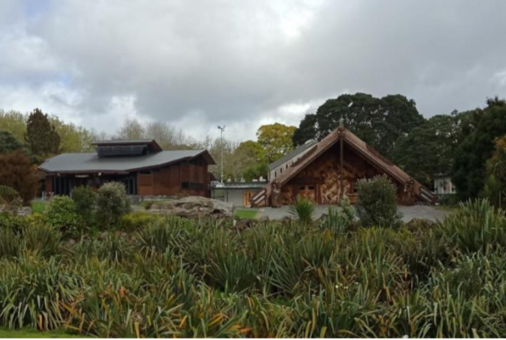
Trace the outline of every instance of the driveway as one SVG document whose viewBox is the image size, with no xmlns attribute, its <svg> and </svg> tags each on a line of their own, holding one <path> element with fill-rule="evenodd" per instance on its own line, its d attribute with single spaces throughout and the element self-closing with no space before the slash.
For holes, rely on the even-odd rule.
<svg viewBox="0 0 506 340">
<path fill-rule="evenodd" d="M 435 222 L 440 221 L 452 213 L 451 211 L 441 210 L 434 206 L 420 206 L 417 205 L 413 206 L 399 206 L 398 209 L 402 214 L 402 218 L 403 222 L 408 222 L 416 218 L 430 220 Z M 290 217 L 288 205 L 278 208 L 259 208 L 257 218 L 259 219 L 266 216 L 271 220 L 278 220 L 286 217 Z M 319 218 L 323 214 L 327 214 L 329 206 L 316 206 L 314 218 Z"/>
</svg>

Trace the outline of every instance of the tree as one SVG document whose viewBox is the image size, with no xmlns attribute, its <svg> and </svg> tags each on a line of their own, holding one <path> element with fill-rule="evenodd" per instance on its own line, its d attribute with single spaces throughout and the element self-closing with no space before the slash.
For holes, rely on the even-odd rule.
<svg viewBox="0 0 506 340">
<path fill-rule="evenodd" d="M 87 152 L 91 152 L 95 149 L 92 144 L 99 138 L 94 132 L 90 131 L 83 127 L 74 125 L 73 123 L 65 123 L 55 116 L 51 116 L 50 121 L 51 125 L 54 126 L 56 131 L 60 138 L 60 152 L 74 153 Z"/>
<path fill-rule="evenodd" d="M 476 198 L 484 186 L 486 174 L 486 166 L 487 160 L 491 158 L 494 151 L 494 140 L 506 134 L 506 102 L 495 98 L 487 101 L 488 106 L 484 109 L 482 113 L 476 116 L 480 116 L 476 127 L 471 134 L 467 136 L 457 149 L 455 155 L 455 162 L 453 168 L 453 181 L 456 186 L 460 199 Z"/>
<path fill-rule="evenodd" d="M 506 203 L 504 197 L 506 190 L 506 135 L 495 140 L 495 149 L 493 155 L 487 162 L 487 170 L 488 178 L 484 188 L 484 196 L 489 198 L 490 202 L 494 205 L 500 207 L 504 207 Z"/>
<path fill-rule="evenodd" d="M 463 117 L 461 113 L 457 115 L 438 115 L 431 118 L 421 125 L 412 130 L 409 135 L 400 137 L 395 144 L 393 159 L 400 167 L 424 185 L 430 186 L 433 181 L 435 175 L 442 174 L 450 174 L 453 166 L 455 152 L 460 142 Z"/>
<path fill-rule="evenodd" d="M 241 143 L 234 151 L 234 158 L 236 162 L 237 170 L 237 178 L 243 178 L 247 181 L 264 176 L 262 177 L 267 177 L 268 168 L 266 158 L 266 152 L 258 142 L 249 140 Z"/>
<path fill-rule="evenodd" d="M 415 102 L 401 95 L 389 95 L 382 98 L 376 98 L 368 94 L 358 93 L 353 95 L 347 94 L 342 95 L 335 99 L 327 100 L 323 105 L 319 107 L 316 114 L 307 114 L 294 134 L 293 145 L 301 145 L 310 139 L 321 140 L 338 127 L 342 118 L 346 127 L 384 156 L 388 158 L 392 157 L 396 141 L 400 136 L 404 136 L 424 122 L 424 117 L 418 113 Z"/>
<path fill-rule="evenodd" d="M 17 150 L 12 152 L 0 154 L 0 185 L 8 186 L 17 191 L 26 204 L 35 196 L 38 185 L 38 178 L 35 166 L 32 163 L 29 157 L 21 150 Z"/>
<path fill-rule="evenodd" d="M 2 130 L 9 132 L 20 142 L 24 142 L 26 131 L 26 117 L 22 113 L 15 111 L 10 111 L 6 112 L 0 109 L 0 126 Z"/>
<path fill-rule="evenodd" d="M 5 131 L 0 131 L 0 153 L 5 153 L 14 151 L 19 149 L 23 149 L 24 147 L 14 136 L 14 135 L 9 132 Z"/>
<path fill-rule="evenodd" d="M 274 123 L 276 124 L 264 125 L 259 128 L 257 132 L 258 143 L 265 151 L 266 161 L 270 163 L 280 158 L 292 150 L 293 150 L 293 145 L 292 140 L 296 127 L 283 125 L 284 124 Z"/>
<path fill-rule="evenodd" d="M 136 140 L 145 138 L 145 132 L 146 132 L 143 126 L 135 119 L 127 119 L 123 124 L 118 134 L 117 138 L 122 139 Z"/>
<path fill-rule="evenodd" d="M 58 154 L 60 150 L 60 137 L 56 131 L 55 127 L 50 122 L 47 114 L 42 113 L 41 109 L 35 109 L 29 116 L 27 122 L 27 131 L 25 135 L 25 140 L 32 153 L 40 159 L 52 155 Z"/>
</svg>

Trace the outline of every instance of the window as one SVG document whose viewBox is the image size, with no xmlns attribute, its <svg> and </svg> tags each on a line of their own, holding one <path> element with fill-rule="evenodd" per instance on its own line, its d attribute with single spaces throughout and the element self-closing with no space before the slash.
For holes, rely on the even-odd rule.
<svg viewBox="0 0 506 340">
<path fill-rule="evenodd" d="M 277 172 L 275 170 L 274 174 L 274 178 L 278 177 L 277 176 Z"/>
<path fill-rule="evenodd" d="M 283 168 L 280 168 L 280 175 L 283 171 Z"/>
</svg>

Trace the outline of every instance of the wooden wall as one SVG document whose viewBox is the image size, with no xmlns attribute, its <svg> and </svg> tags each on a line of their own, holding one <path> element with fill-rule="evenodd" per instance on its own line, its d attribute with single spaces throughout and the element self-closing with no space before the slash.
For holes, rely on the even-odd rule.
<svg viewBox="0 0 506 340">
<path fill-rule="evenodd" d="M 174 195 L 179 194 L 197 196 L 209 196 L 209 180 L 207 163 L 202 159 L 197 159 L 191 162 L 183 162 L 177 163 L 160 168 L 138 173 L 137 178 L 137 194 L 143 196 Z"/>
<path fill-rule="evenodd" d="M 338 204 L 341 193 L 341 189 L 351 202 L 355 203 L 357 198 L 356 189 L 357 180 L 365 178 L 370 178 L 382 174 L 379 170 L 367 162 L 352 149 L 346 145 L 344 149 L 344 165 L 343 188 L 341 188 L 340 173 L 340 155 L 339 144 L 332 147 L 316 159 L 281 188 L 281 203 L 284 205 L 292 204 L 297 196 L 301 196 L 309 199 L 318 204 L 322 204 L 331 205 Z M 399 188 L 398 193 L 399 200 L 402 199 L 402 188 Z"/>
</svg>

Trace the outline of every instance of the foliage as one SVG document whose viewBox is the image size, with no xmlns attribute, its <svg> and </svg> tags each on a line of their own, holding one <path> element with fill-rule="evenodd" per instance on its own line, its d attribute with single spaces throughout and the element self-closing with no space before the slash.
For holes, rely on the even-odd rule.
<svg viewBox="0 0 506 340">
<path fill-rule="evenodd" d="M 461 199 L 476 198 L 484 186 L 487 160 L 492 157 L 494 150 L 494 139 L 506 135 L 506 103 L 496 98 L 495 100 L 489 100 L 487 108 L 484 109 L 481 114 L 475 130 L 467 136 L 457 149 L 455 156 L 455 162 L 453 168 L 453 181 L 457 188 L 457 192 Z"/>
<path fill-rule="evenodd" d="M 8 186 L 2 185 L 0 185 L 0 204 L 7 204 L 19 197 L 19 196 L 18 192 L 14 189 Z"/>
<path fill-rule="evenodd" d="M 45 212 L 46 209 L 48 204 L 46 201 L 32 201 L 31 203 L 32 213 L 41 213 Z"/>
<path fill-rule="evenodd" d="M 297 197 L 293 205 L 289 209 L 289 214 L 296 218 L 301 222 L 304 223 L 311 223 L 313 219 L 314 211 L 315 213 L 315 204 L 308 199 L 303 197 L 297 196 Z"/>
<path fill-rule="evenodd" d="M 77 126 L 72 123 L 66 123 L 54 116 L 49 117 L 50 124 L 54 127 L 56 132 L 60 138 L 60 143 L 59 152 L 63 153 L 67 153 L 71 152 L 75 153 L 84 152 L 92 152 L 95 150 L 92 144 L 99 138 L 95 133 L 81 126 Z"/>
<path fill-rule="evenodd" d="M 130 202 L 126 192 L 125 186 L 122 183 L 116 182 L 105 183 L 98 191 L 97 202 L 97 219 L 101 222 L 101 226 L 109 228 L 118 224 L 121 216 L 129 212 L 130 210 Z"/>
<path fill-rule="evenodd" d="M 296 128 L 292 126 L 288 126 L 278 123 L 274 123 L 276 124 L 264 125 L 259 128 L 257 132 L 258 143 L 265 151 L 265 155 L 267 163 L 270 163 L 280 158 L 293 149 L 292 139 Z"/>
<path fill-rule="evenodd" d="M 120 219 L 120 229 L 127 231 L 135 231 L 140 229 L 147 225 L 164 218 L 161 217 L 161 216 L 141 211 L 136 211 L 138 212 L 133 212 L 122 215 Z"/>
<path fill-rule="evenodd" d="M 6 131 L 13 135 L 19 143 L 23 143 L 26 132 L 26 117 L 22 113 L 15 111 L 10 111 L 6 112 L 0 109 L 0 122 L 1 130 Z"/>
<path fill-rule="evenodd" d="M 83 224 L 81 217 L 78 213 L 75 202 L 69 197 L 65 196 L 55 196 L 48 205 L 45 216 L 46 223 L 57 230 L 61 231 L 65 237 L 73 237 L 78 236 L 81 231 Z"/>
<path fill-rule="evenodd" d="M 97 199 L 97 195 L 93 189 L 87 186 L 80 186 L 82 187 L 73 188 L 72 193 L 72 199 L 75 203 L 76 211 L 80 216 L 82 221 L 89 226 L 91 226 L 95 220 L 96 204 Z"/>
<path fill-rule="evenodd" d="M 380 176 L 373 178 L 360 180 L 358 184 L 358 201 L 356 206 L 357 214 L 363 226 L 395 226 L 399 225 L 400 215 L 397 210 L 396 186 L 386 177 L 384 176 Z"/>
<path fill-rule="evenodd" d="M 340 235 L 346 233 L 352 225 L 355 219 L 355 209 L 350 205 L 349 200 L 346 196 L 341 199 L 337 208 L 328 207 L 328 214 L 325 218 L 321 224 L 321 228 L 331 230 L 334 235 Z"/>
<path fill-rule="evenodd" d="M 503 210 L 494 207 L 486 200 L 475 200 L 477 201 L 461 204 L 461 209 L 444 220 L 440 225 L 438 229 L 449 244 L 456 248 L 461 253 L 470 253 L 482 250 L 489 250 L 496 245 L 506 246 L 506 216 Z"/>
<path fill-rule="evenodd" d="M 497 138 L 495 141 L 495 150 L 491 158 L 487 162 L 487 168 L 488 180 L 483 190 L 489 192 L 484 195 L 497 207 L 506 207 L 506 200 L 504 197 L 506 193 L 506 135 L 501 138 Z M 495 186 L 489 186 L 491 178 L 495 179 Z M 493 188 L 495 192 L 491 192 Z"/>
<path fill-rule="evenodd" d="M 147 213 L 124 215 L 140 219 L 136 231 L 125 235 L 121 232 L 111 233 L 106 237 L 81 239 L 75 244 L 60 240 L 56 231 L 44 225 L 41 216 L 23 217 L 20 229 L 0 229 L 0 329 L 66 330 L 85 336 L 112 337 L 383 337 L 498 337 L 505 333 L 506 265 L 505 212 L 494 209 L 485 201 L 464 204 L 455 215 L 435 225 L 418 222 L 397 228 L 349 228 L 345 234 L 335 234 L 322 226 L 293 221 L 260 223 L 240 232 L 217 220 L 196 220 L 158 216 L 153 220 L 140 221 Z M 43 242 L 52 250 L 41 254 Z"/>
<path fill-rule="evenodd" d="M 249 140 L 241 143 L 234 151 L 233 155 L 234 159 L 237 164 L 235 168 L 236 168 L 237 173 L 234 178 L 239 178 L 241 177 L 248 181 L 259 178 L 260 176 L 267 177 L 268 168 L 265 149 L 257 142 Z"/>
<path fill-rule="evenodd" d="M 24 145 L 19 142 L 10 132 L 6 131 L 1 131 L 0 129 L 0 153 L 5 153 L 14 151 L 19 149 L 23 149 Z"/>
<path fill-rule="evenodd" d="M 376 98 L 368 94 L 358 93 L 354 94 L 344 94 L 335 99 L 328 100 L 318 108 L 316 114 L 307 114 L 293 136 L 293 145 L 301 145 L 310 139 L 321 140 L 339 126 L 339 122 L 342 117 L 346 127 L 385 157 L 392 158 L 395 144 L 397 139 L 408 134 L 415 128 L 424 122 L 423 116 L 418 113 L 415 102 L 401 95 L 389 95 L 382 98 Z"/>
<path fill-rule="evenodd" d="M 395 144 L 393 159 L 400 167 L 420 182 L 428 187 L 432 186 L 435 175 L 442 174 L 451 174 L 455 151 L 461 141 L 458 139 L 461 133 L 464 113 L 452 115 L 440 115 L 434 116 L 419 126 L 413 129 L 408 135 L 399 137 Z"/>
<path fill-rule="evenodd" d="M 60 150 L 60 144 L 61 140 L 55 128 L 55 126 L 51 124 L 47 114 L 44 114 L 40 109 L 36 109 L 28 116 L 26 130 L 25 141 L 28 146 L 34 155 L 37 156 L 41 160 L 48 156 L 58 154 Z"/>
<path fill-rule="evenodd" d="M 488 200 L 493 206 L 497 207 L 501 207 L 501 199 L 503 194 L 500 182 L 494 175 L 489 175 L 486 181 L 483 189 L 480 194 L 480 197 Z"/>
<path fill-rule="evenodd" d="M 38 178 L 36 169 L 32 164 L 30 160 L 21 150 L 18 150 L 10 153 L 0 154 L 0 185 L 8 186 L 17 191 L 26 204 L 35 196 L 38 184 Z"/>
</svg>

